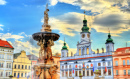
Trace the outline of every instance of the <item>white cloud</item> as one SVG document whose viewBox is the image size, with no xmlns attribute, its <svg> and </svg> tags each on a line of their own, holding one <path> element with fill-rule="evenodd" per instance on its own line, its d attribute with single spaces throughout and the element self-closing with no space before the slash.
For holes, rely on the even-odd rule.
<svg viewBox="0 0 130 79">
<path fill-rule="evenodd" d="M 5 29 L 1 28 L 5 25 L 0 24 L 0 30 L 4 31 L 3 30 Z"/>
<path fill-rule="evenodd" d="M 16 40 L 14 41 L 16 42 L 11 43 L 15 50 L 14 51 L 15 53 L 19 53 L 21 50 L 25 50 L 27 52 L 25 53 L 31 54 L 35 54 L 37 57 L 39 53 L 39 48 L 37 48 L 28 41 L 24 42 Z"/>
<path fill-rule="evenodd" d="M 73 32 L 81 32 L 81 28 L 83 27 L 83 23 L 82 23 L 84 16 L 85 15 L 78 13 L 74 12 L 70 12 L 68 13 L 64 13 L 66 14 L 55 17 L 50 17 L 49 24 L 51 25 L 51 29 L 55 29 L 61 31 L 59 32 L 70 36 L 74 36 L 76 34 Z M 86 17 L 88 21 L 88 27 L 91 27 L 92 20 L 92 16 L 86 16 Z M 43 22 L 43 19 L 40 21 Z"/>
<path fill-rule="evenodd" d="M 50 4 L 53 6 L 57 4 L 58 2 L 58 0 L 50 0 Z"/>
<path fill-rule="evenodd" d="M 0 5 L 5 5 L 7 2 L 4 0 L 0 0 Z"/>
<path fill-rule="evenodd" d="M 3 34 L 5 33 L 0 33 L 0 38 L 5 40 L 6 39 L 12 38 L 16 40 L 24 38 L 24 36 L 16 35 L 12 35 L 11 33 L 7 33 Z"/>
<path fill-rule="evenodd" d="M 61 50 L 63 46 L 64 42 L 65 41 L 60 40 L 54 43 L 56 44 L 53 46 L 52 45 L 52 50 L 53 54 L 56 53 L 61 53 Z M 77 49 L 75 48 L 70 48 L 68 44 L 66 42 L 66 45 L 68 49 L 69 57 L 71 54 L 72 51 L 74 55 L 75 54 Z"/>
</svg>

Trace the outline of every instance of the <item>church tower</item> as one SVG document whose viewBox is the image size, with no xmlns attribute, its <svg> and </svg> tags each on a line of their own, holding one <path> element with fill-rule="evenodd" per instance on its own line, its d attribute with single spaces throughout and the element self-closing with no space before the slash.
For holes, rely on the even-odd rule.
<svg viewBox="0 0 130 79">
<path fill-rule="evenodd" d="M 105 45 L 106 43 L 106 53 L 113 52 L 114 50 L 114 43 L 112 38 L 111 37 L 110 30 L 108 34 L 108 40 L 107 38 Z"/>
<path fill-rule="evenodd" d="M 77 54 L 76 52 L 75 56 L 88 55 L 94 53 L 91 49 L 91 45 L 90 36 L 89 27 L 87 25 L 87 21 L 85 17 L 85 11 L 84 14 L 83 27 L 81 29 L 82 31 L 80 33 L 80 42 L 78 42 L 77 47 Z"/>
<path fill-rule="evenodd" d="M 65 42 L 65 38 L 64 40 L 64 45 L 61 50 L 61 57 L 68 57 L 68 50 Z"/>
</svg>

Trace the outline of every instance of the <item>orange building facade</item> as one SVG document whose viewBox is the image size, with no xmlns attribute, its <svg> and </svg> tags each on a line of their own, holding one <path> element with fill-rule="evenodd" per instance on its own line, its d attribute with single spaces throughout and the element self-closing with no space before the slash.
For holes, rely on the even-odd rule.
<svg viewBox="0 0 130 79">
<path fill-rule="evenodd" d="M 112 54 L 113 58 L 113 65 L 114 79 L 130 79 L 130 47 L 126 47 L 122 48 L 119 48 Z"/>
</svg>

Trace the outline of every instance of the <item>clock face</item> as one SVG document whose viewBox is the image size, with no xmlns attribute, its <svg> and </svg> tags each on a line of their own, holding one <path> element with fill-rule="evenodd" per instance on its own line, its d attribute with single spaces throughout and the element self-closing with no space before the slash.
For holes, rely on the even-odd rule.
<svg viewBox="0 0 130 79">
<path fill-rule="evenodd" d="M 85 36 L 85 34 L 82 34 L 82 38 L 86 37 Z"/>
<path fill-rule="evenodd" d="M 87 34 L 87 37 L 90 38 L 90 34 Z"/>
</svg>

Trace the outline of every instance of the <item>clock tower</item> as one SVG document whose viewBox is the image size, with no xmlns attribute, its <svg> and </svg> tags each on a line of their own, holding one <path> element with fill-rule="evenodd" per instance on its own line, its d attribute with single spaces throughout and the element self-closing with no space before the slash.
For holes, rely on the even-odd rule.
<svg viewBox="0 0 130 79">
<path fill-rule="evenodd" d="M 85 11 L 84 14 L 83 27 L 81 29 L 82 31 L 80 33 L 80 42 L 78 42 L 77 47 L 77 54 L 76 52 L 75 56 L 87 55 L 95 53 L 91 50 L 91 45 L 90 36 L 89 27 L 87 25 L 87 21 L 85 17 Z"/>
</svg>

